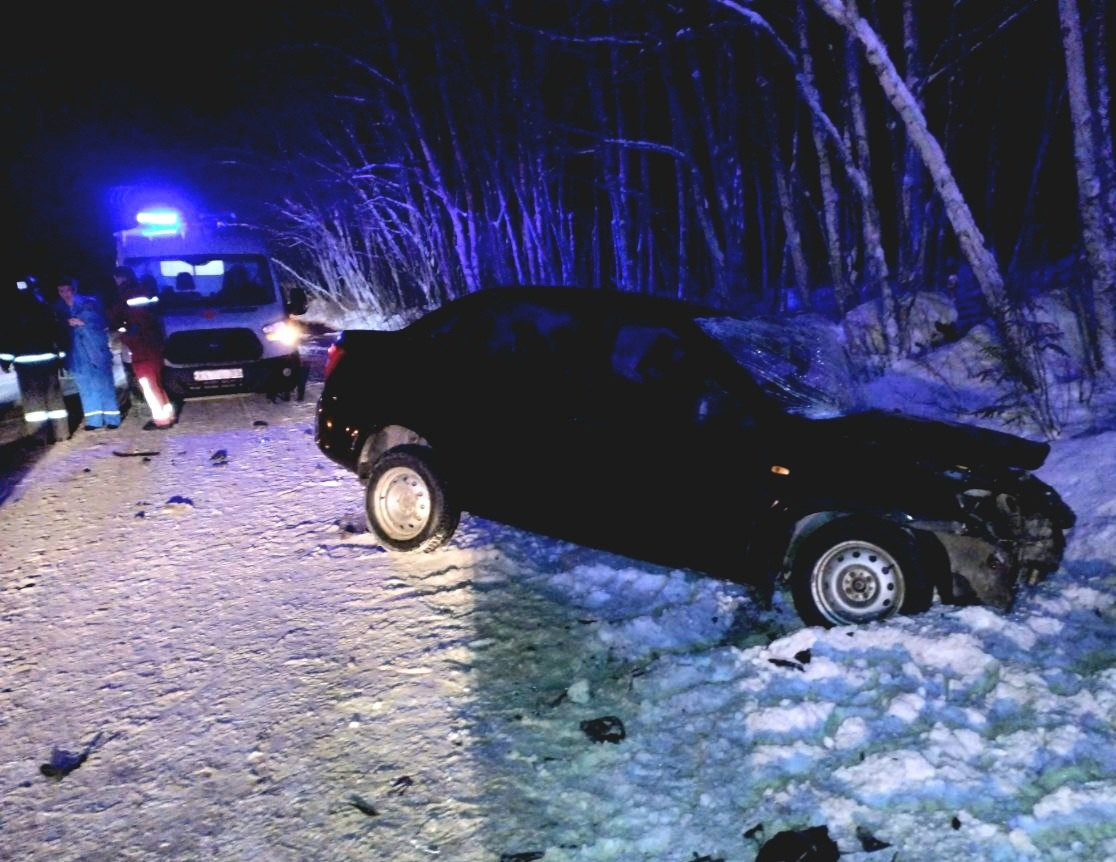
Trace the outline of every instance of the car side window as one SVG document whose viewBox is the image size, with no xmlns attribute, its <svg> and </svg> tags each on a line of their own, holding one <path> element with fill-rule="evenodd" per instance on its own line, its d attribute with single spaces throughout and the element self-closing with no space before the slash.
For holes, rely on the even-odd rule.
<svg viewBox="0 0 1116 862">
<path fill-rule="evenodd" d="M 748 423 L 747 406 L 731 393 L 729 387 L 717 374 L 717 366 L 694 345 L 670 328 L 637 324 L 623 324 L 617 329 L 611 356 L 611 372 L 616 409 L 630 411 L 633 416 L 698 426 L 730 416 L 736 424 Z"/>
</svg>

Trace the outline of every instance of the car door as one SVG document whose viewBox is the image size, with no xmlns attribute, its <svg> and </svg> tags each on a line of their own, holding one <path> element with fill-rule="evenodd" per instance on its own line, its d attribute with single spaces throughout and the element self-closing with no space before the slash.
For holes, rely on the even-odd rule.
<svg viewBox="0 0 1116 862">
<path fill-rule="evenodd" d="M 711 346 L 695 328 L 670 323 L 619 319 L 609 331 L 607 367 L 595 387 L 596 415 L 576 424 L 580 449 L 593 453 L 586 463 L 605 492 L 594 497 L 593 517 L 637 553 L 653 556 L 666 555 L 696 564 L 709 554 L 717 558 L 744 542 L 757 510 L 770 501 L 770 465 L 761 423 L 751 409 L 750 392 L 741 387 L 742 379 L 725 376 Z"/>
<path fill-rule="evenodd" d="M 558 463 L 565 453 L 559 447 L 573 389 L 567 353 L 576 348 L 576 336 L 571 333 L 574 316 L 556 305 L 525 300 L 494 303 L 456 321 L 440 335 L 439 357 L 452 368 L 453 384 L 447 387 L 436 409 L 443 429 L 434 447 L 451 454 L 467 509 L 516 523 L 531 515 L 559 491 L 565 475 Z"/>
</svg>

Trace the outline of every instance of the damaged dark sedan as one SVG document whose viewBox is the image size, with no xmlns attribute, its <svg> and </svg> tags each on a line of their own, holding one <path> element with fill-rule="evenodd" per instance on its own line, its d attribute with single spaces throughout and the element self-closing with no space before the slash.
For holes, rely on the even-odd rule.
<svg viewBox="0 0 1116 862">
<path fill-rule="evenodd" d="M 934 600 L 1008 608 L 1020 583 L 1034 583 L 1058 568 L 1074 516 L 1055 490 L 1032 474 L 1048 456 L 1048 444 L 978 427 L 848 407 L 823 350 L 785 337 L 781 325 L 740 319 L 669 299 L 584 289 L 539 287 L 489 289 L 465 296 L 396 331 L 347 330 L 330 349 L 326 380 L 317 410 L 316 443 L 327 456 L 351 470 L 363 481 L 369 526 L 385 549 L 404 552 L 431 552 L 451 539 L 462 511 L 647 560 L 690 568 L 751 585 L 766 597 L 787 582 L 797 611 L 805 623 L 826 626 L 862 623 L 924 611 Z"/>
</svg>

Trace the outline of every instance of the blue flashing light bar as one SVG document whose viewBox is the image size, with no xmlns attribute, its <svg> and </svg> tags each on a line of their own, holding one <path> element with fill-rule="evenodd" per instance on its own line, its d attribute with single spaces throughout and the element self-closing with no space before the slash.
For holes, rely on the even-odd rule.
<svg viewBox="0 0 1116 862">
<path fill-rule="evenodd" d="M 154 208 L 140 211 L 136 215 L 136 222 L 141 228 L 141 233 L 146 236 L 153 236 L 173 234 L 180 232 L 183 226 L 182 214 L 177 210 L 170 208 Z"/>
</svg>

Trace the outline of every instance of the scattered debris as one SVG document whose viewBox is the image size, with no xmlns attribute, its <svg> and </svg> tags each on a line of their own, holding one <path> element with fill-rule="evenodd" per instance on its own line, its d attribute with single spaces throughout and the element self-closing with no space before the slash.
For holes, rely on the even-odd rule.
<svg viewBox="0 0 1116 862">
<path fill-rule="evenodd" d="M 81 766 L 95 749 L 102 736 L 102 732 L 98 731 L 89 743 L 77 754 L 55 747 L 52 751 L 50 761 L 40 765 L 40 772 L 49 779 L 60 780 Z"/>
<path fill-rule="evenodd" d="M 265 427 L 270 424 L 266 421 L 257 419 L 253 421 L 253 427 Z"/>
<path fill-rule="evenodd" d="M 138 449 L 136 450 L 113 450 L 112 455 L 120 457 L 136 457 L 143 456 L 145 459 L 150 456 L 156 456 L 161 454 L 160 450 L 150 450 Z"/>
<path fill-rule="evenodd" d="M 358 794 L 351 794 L 348 800 L 348 804 L 367 816 L 377 816 L 379 813 L 375 807 Z"/>
<path fill-rule="evenodd" d="M 219 449 L 210 456 L 210 460 L 213 466 L 218 466 L 226 464 L 228 460 L 228 454 L 226 449 Z"/>
<path fill-rule="evenodd" d="M 389 792 L 390 795 L 403 795 L 414 783 L 413 779 L 407 775 L 402 775 L 393 782 Z"/>
<path fill-rule="evenodd" d="M 710 855 L 699 855 L 694 851 L 692 858 L 687 862 L 725 862 L 724 857 L 714 857 Z"/>
<path fill-rule="evenodd" d="M 545 856 L 545 851 L 524 851 L 526 852 L 508 853 L 502 853 L 499 858 L 499 862 L 532 862 L 541 859 Z"/>
<path fill-rule="evenodd" d="M 804 667 L 797 662 L 779 658 L 769 658 L 768 661 L 776 666 L 794 669 L 801 672 L 804 672 Z"/>
<path fill-rule="evenodd" d="M 958 830 L 961 828 L 962 824 L 961 820 L 956 816 L 954 816 L 951 821 L 951 825 L 954 830 Z"/>
<path fill-rule="evenodd" d="M 164 505 L 163 509 L 173 512 L 183 512 L 192 509 L 194 505 L 192 499 L 178 495 L 174 495 L 168 499 Z"/>
<path fill-rule="evenodd" d="M 763 844 L 758 853 L 755 862 L 838 862 L 840 852 L 835 842 L 829 837 L 828 827 L 823 825 L 802 830 L 787 830 L 780 832 Z"/>
<path fill-rule="evenodd" d="M 872 852 L 893 846 L 878 839 L 864 826 L 858 825 L 856 829 L 856 835 L 864 851 Z"/>
<path fill-rule="evenodd" d="M 145 518 L 145 511 L 143 510 L 139 510 L 141 511 L 136 512 L 134 517 L 139 518 Z"/>
<path fill-rule="evenodd" d="M 620 718 L 615 716 L 602 716 L 597 718 L 581 721 L 580 728 L 589 738 L 598 743 L 608 742 L 616 744 L 626 737 L 624 726 Z"/>
<path fill-rule="evenodd" d="M 798 652 L 794 655 L 795 660 L 803 664 L 808 664 L 811 660 L 812 656 L 810 648 L 806 648 Z"/>
<path fill-rule="evenodd" d="M 590 689 L 588 681 L 584 679 L 580 679 L 569 687 L 566 692 L 568 699 L 577 704 L 585 704 L 589 702 L 591 698 Z"/>
<path fill-rule="evenodd" d="M 746 830 L 743 834 L 743 837 L 750 839 L 758 839 L 764 833 L 764 827 L 762 822 Z"/>
</svg>

